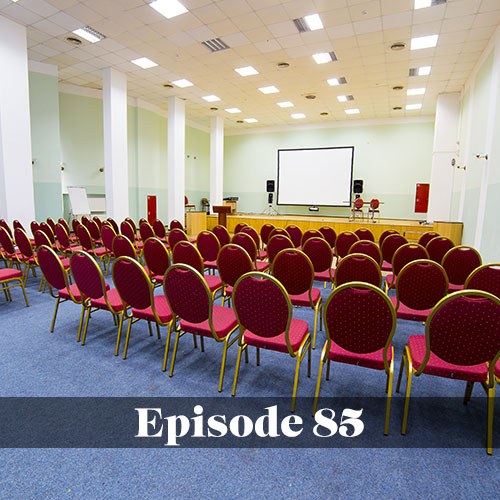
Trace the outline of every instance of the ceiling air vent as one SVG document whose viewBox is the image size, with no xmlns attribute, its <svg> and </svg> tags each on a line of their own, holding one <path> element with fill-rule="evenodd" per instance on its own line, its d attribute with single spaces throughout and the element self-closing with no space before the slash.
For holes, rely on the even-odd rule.
<svg viewBox="0 0 500 500">
<path fill-rule="evenodd" d="M 298 18 L 293 20 L 294 23 L 299 32 L 305 32 L 310 31 L 309 27 L 306 24 L 303 18 Z"/>
<path fill-rule="evenodd" d="M 201 44 L 213 53 L 228 49 L 230 48 L 228 45 L 219 38 L 216 38 L 201 42 Z"/>
<path fill-rule="evenodd" d="M 418 75 L 417 70 L 418 72 L 417 68 L 410 68 L 409 71 L 409 76 L 411 77 L 416 76 Z"/>
<path fill-rule="evenodd" d="M 399 51 L 404 49 L 406 46 L 407 45 L 403 42 L 395 42 L 390 46 L 391 50 L 395 51 Z"/>
</svg>

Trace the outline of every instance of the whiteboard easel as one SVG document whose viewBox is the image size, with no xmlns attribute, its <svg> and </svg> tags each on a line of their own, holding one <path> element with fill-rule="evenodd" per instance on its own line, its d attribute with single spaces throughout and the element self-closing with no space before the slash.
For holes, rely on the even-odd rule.
<svg viewBox="0 0 500 500">
<path fill-rule="evenodd" d="M 85 187 L 72 187 L 68 186 L 68 193 L 70 201 L 71 209 L 71 213 L 73 217 L 76 217 L 84 215 L 90 215 L 90 209 Z"/>
</svg>

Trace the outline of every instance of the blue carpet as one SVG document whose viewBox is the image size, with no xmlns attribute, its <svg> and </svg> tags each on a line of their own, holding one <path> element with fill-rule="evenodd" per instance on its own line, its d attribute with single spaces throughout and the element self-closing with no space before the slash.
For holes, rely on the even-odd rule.
<svg viewBox="0 0 500 500">
<path fill-rule="evenodd" d="M 490 458 L 483 447 L 450 449 L 435 448 L 409 449 L 169 449 L 0 449 L 0 498 L 17 499 L 96 498 L 100 499 L 215 498 L 350 498 L 495 498 L 500 490 L 500 449 Z M 217 386 L 222 349 L 214 341 L 206 340 L 204 354 L 193 348 L 192 336 L 181 337 L 174 375 L 171 379 L 161 369 L 166 329 L 162 329 L 162 340 L 149 336 L 146 322 L 133 324 L 127 361 L 113 355 L 117 330 L 109 313 L 99 311 L 91 316 L 86 347 L 75 343 L 80 307 L 71 303 L 61 304 L 54 333 L 49 332 L 54 302 L 48 293 L 38 293 L 38 279 L 29 276 L 27 291 L 30 307 L 26 308 L 19 290 L 12 290 L 14 301 L 8 304 L 0 294 L 0 381 L 0 396 L 36 397 L 53 396 L 229 397 L 237 352 L 236 345 L 229 349 L 223 393 L 218 395 Z M 295 360 L 279 353 L 261 352 L 261 367 L 255 367 L 255 352 L 250 350 L 250 364 L 242 364 L 236 397 L 291 396 Z M 383 373 L 338 363 L 332 368 L 332 380 L 322 382 L 321 396 L 384 396 L 385 377 Z M 413 382 L 412 396 L 463 396 L 464 382 L 423 376 Z M 298 396 L 311 397 L 314 393 L 320 353 L 325 337 L 321 330 L 312 359 L 312 377 L 307 379 L 305 362 L 301 371 Z M 409 335 L 423 333 L 422 324 L 400 320 L 394 339 L 396 380 L 403 348 Z M 402 395 L 394 392 L 390 434 L 400 435 Z M 293 313 L 313 325 L 313 312 L 301 307 Z M 477 424 L 483 433 L 486 417 L 485 404 L 479 408 Z M 410 406 L 409 433 L 418 428 Z M 316 283 L 325 301 L 331 291 Z M 495 427 L 498 435 L 500 417 L 497 402 Z M 482 396 L 481 387 L 475 387 L 474 396 Z M 380 417 L 380 434 L 383 428 L 383 413 Z"/>
</svg>

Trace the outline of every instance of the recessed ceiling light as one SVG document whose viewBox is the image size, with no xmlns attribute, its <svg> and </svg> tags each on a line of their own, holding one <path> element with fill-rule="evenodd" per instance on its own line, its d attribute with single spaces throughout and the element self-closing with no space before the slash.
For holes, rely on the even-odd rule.
<svg viewBox="0 0 500 500">
<path fill-rule="evenodd" d="M 426 76 L 430 74 L 431 72 L 431 66 L 421 66 L 423 67 L 419 67 L 417 71 L 418 76 Z"/>
<path fill-rule="evenodd" d="M 252 75 L 259 74 L 259 73 L 256 69 L 251 66 L 245 66 L 247 67 L 236 68 L 235 71 L 241 75 L 243 77 Z"/>
<path fill-rule="evenodd" d="M 277 105 L 283 108 L 293 107 L 295 105 L 291 102 L 289 101 L 286 101 L 282 102 L 278 102 Z"/>
<path fill-rule="evenodd" d="M 347 81 L 345 77 L 341 77 L 337 78 L 332 78 L 327 80 L 327 83 L 331 86 L 335 86 L 345 84 L 347 83 Z"/>
<path fill-rule="evenodd" d="M 353 108 L 349 109 L 346 109 L 344 110 L 346 114 L 359 114 L 360 112 L 361 111 L 357 108 Z"/>
<path fill-rule="evenodd" d="M 265 94 L 277 93 L 280 91 L 274 86 L 265 86 L 267 87 L 262 87 L 258 89 L 260 91 Z"/>
<path fill-rule="evenodd" d="M 169 19 L 189 11 L 177 0 L 155 0 L 149 4 L 151 7 L 168 19 Z"/>
<path fill-rule="evenodd" d="M 208 102 L 213 102 L 222 100 L 217 96 L 215 95 L 206 95 L 208 96 L 203 96 L 202 99 L 206 100 Z"/>
<path fill-rule="evenodd" d="M 249 123 L 254 123 L 258 122 L 258 120 L 254 118 L 246 118 L 245 117 L 244 122 Z"/>
<path fill-rule="evenodd" d="M 405 106 L 406 110 L 417 110 L 422 108 L 422 104 L 420 103 L 416 104 L 409 104 Z"/>
<path fill-rule="evenodd" d="M 153 67 L 158 66 L 158 64 L 151 60 L 145 57 L 141 57 L 130 61 L 143 69 L 148 69 Z"/>
<path fill-rule="evenodd" d="M 315 13 L 315 14 L 308 15 L 303 18 L 308 28 L 312 31 L 320 29 L 323 29 L 323 24 L 319 15 L 319 14 Z"/>
<path fill-rule="evenodd" d="M 313 54 L 313 56 L 312 56 L 317 64 L 322 64 L 330 62 L 336 61 L 337 59 L 333 51 L 329 52 L 326 52 Z"/>
<path fill-rule="evenodd" d="M 193 83 L 186 79 L 178 79 L 180 80 L 173 81 L 171 82 L 175 85 L 181 88 L 183 88 L 193 86 Z"/>
<path fill-rule="evenodd" d="M 425 94 L 426 90 L 426 88 L 412 88 L 414 89 L 409 89 L 407 90 L 407 94 L 408 96 L 421 95 Z"/>
<path fill-rule="evenodd" d="M 306 117 L 306 115 L 302 113 L 294 113 L 296 114 L 291 114 L 291 117 L 295 119 L 301 119 Z"/>
<path fill-rule="evenodd" d="M 238 108 L 226 108 L 225 111 L 227 111 L 229 113 L 239 113 L 242 111 Z"/>
<path fill-rule="evenodd" d="M 418 37 L 416 37 L 411 39 L 411 43 L 410 50 L 416 50 L 435 47 L 437 43 L 439 36 L 438 34 L 431 35 Z"/>
<path fill-rule="evenodd" d="M 337 96 L 338 101 L 341 102 L 351 101 L 355 99 L 354 98 L 352 95 L 341 95 Z"/>
<path fill-rule="evenodd" d="M 414 7 L 415 10 L 429 7 L 446 3 L 447 0 L 415 0 Z"/>
<path fill-rule="evenodd" d="M 79 36 L 92 43 L 96 43 L 105 38 L 105 36 L 92 28 L 88 26 L 85 27 L 74 30 L 73 29 L 73 33 Z"/>
</svg>

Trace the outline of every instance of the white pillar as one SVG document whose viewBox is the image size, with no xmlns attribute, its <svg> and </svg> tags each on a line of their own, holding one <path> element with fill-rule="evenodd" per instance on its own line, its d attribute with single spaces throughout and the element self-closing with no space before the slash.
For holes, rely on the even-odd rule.
<svg viewBox="0 0 500 500">
<path fill-rule="evenodd" d="M 168 222 L 176 219 L 180 221 L 184 224 L 184 207 L 185 185 L 185 105 L 184 101 L 174 96 L 168 97 L 168 144 L 167 148 L 168 162 Z"/>
<path fill-rule="evenodd" d="M 428 215 L 427 221 L 450 221 L 453 186 L 454 167 L 452 165 L 452 160 L 457 157 L 457 142 L 460 111 L 460 93 L 439 94 L 437 101 L 436 111 L 432 166 Z"/>
<path fill-rule="evenodd" d="M 211 117 L 210 155 L 210 193 L 211 213 L 213 213 L 213 205 L 223 205 L 223 169 L 224 147 L 224 125 L 223 120 L 220 116 Z"/>
<path fill-rule="evenodd" d="M 0 63 L 1 67 L 0 86 L 0 218 L 6 219 L 10 225 L 14 219 L 18 219 L 29 232 L 29 223 L 35 219 L 30 123 L 26 28 L 5 18 L 0 17 Z"/>
<path fill-rule="evenodd" d="M 119 222 L 129 215 L 128 165 L 127 115 L 127 83 L 125 75 L 111 68 L 104 68 L 103 73 L 103 121 L 104 143 L 104 156 L 106 211 L 107 216 L 112 217 Z"/>
</svg>

